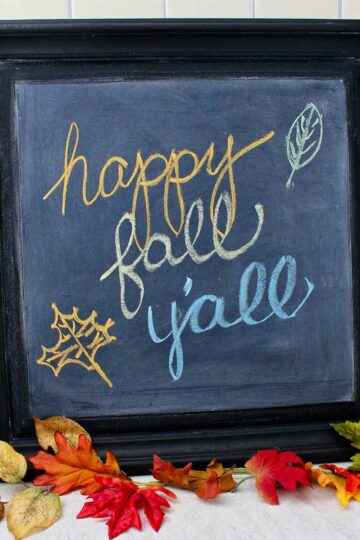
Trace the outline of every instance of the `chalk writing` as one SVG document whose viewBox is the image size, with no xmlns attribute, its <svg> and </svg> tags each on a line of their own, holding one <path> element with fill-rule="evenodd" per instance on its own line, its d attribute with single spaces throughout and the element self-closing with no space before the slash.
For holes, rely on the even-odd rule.
<svg viewBox="0 0 360 540">
<path fill-rule="evenodd" d="M 294 185 L 292 180 L 295 172 L 310 163 L 319 151 L 322 143 L 323 133 L 323 125 L 322 116 L 316 106 L 310 102 L 295 120 L 291 126 L 288 134 L 286 137 L 286 144 L 287 156 L 292 170 L 285 187 L 289 188 Z"/>
<path fill-rule="evenodd" d="M 203 227 L 204 213 L 203 203 L 200 198 L 193 202 L 186 216 L 185 222 L 184 235 L 186 250 L 180 257 L 174 257 L 170 238 L 165 234 L 154 233 L 147 243 L 143 252 L 131 263 L 124 263 L 134 241 L 135 235 L 135 218 L 133 213 L 125 213 L 119 221 L 115 229 L 115 242 L 116 262 L 100 276 L 100 281 L 107 279 L 113 272 L 118 271 L 120 290 L 120 304 L 123 315 L 128 319 L 135 317 L 141 306 L 144 294 L 144 282 L 136 271 L 137 266 L 142 260 L 146 270 L 154 271 L 161 267 L 166 261 L 172 266 L 178 265 L 189 255 L 196 264 L 200 264 L 208 260 L 215 254 L 225 260 L 231 260 L 246 252 L 257 240 L 261 232 L 264 221 L 264 210 L 262 204 L 256 204 L 255 209 L 257 220 L 256 230 L 245 244 L 234 250 L 226 250 L 223 244 L 231 230 L 232 210 L 231 195 L 225 191 L 218 199 L 215 209 L 212 227 L 212 232 L 214 249 L 207 254 L 200 254 L 195 246 Z M 138 290 L 138 300 L 135 309 L 131 310 L 127 307 L 126 294 L 126 277 L 131 280 Z M 155 262 L 150 261 L 150 250 L 155 243 L 162 243 L 165 249 L 165 254 L 161 259 Z M 126 247 L 123 249 L 121 243 L 121 228 L 126 221 L 130 224 L 131 230 Z M 224 234 L 220 236 L 218 224 L 220 209 L 224 203 L 226 211 L 226 222 Z M 197 230 L 193 239 L 190 235 L 190 222 L 194 211 L 197 215 Z M 132 292 L 132 299 L 134 302 L 134 296 Z"/>
<path fill-rule="evenodd" d="M 263 300 L 266 287 L 266 269 L 263 263 L 253 262 L 244 270 L 240 279 L 238 295 L 239 317 L 233 321 L 227 321 L 224 314 L 225 308 L 225 299 L 212 294 L 203 295 L 192 303 L 181 320 L 178 314 L 178 308 L 176 300 L 172 301 L 170 310 L 171 324 L 171 331 L 163 337 L 159 337 L 155 329 L 153 310 L 152 306 L 148 306 L 148 330 L 153 343 L 160 343 L 170 339 L 172 342 L 169 354 L 168 365 L 171 376 L 174 381 L 179 380 L 182 376 L 184 365 L 184 356 L 182 342 L 182 335 L 187 325 L 193 333 L 198 334 L 210 331 L 217 325 L 225 329 L 243 323 L 249 325 L 260 325 L 274 315 L 283 320 L 293 318 L 305 304 L 314 289 L 314 284 L 305 276 L 306 288 L 305 295 L 296 308 L 289 312 L 285 311 L 285 306 L 290 299 L 294 291 L 296 283 L 296 260 L 290 256 L 282 256 L 274 268 L 271 274 L 268 287 L 268 301 L 272 310 L 266 316 L 258 320 L 254 318 L 253 313 Z M 206 303 L 211 303 L 214 307 L 214 312 L 211 321 L 205 326 L 200 326 L 199 319 L 200 312 Z M 278 281 L 282 271 L 286 271 L 286 283 L 284 291 L 280 299 L 278 293 Z M 249 285 L 252 274 L 256 274 L 256 289 L 252 299 L 249 299 Z M 184 288 L 185 296 L 188 296 L 192 288 L 192 278 L 187 278 Z"/>
<path fill-rule="evenodd" d="M 145 291 L 144 282 L 137 267 L 141 262 L 146 271 L 154 272 L 167 262 L 171 266 L 178 266 L 188 257 L 196 264 L 202 264 L 215 255 L 227 261 L 237 258 L 255 244 L 261 233 L 264 222 L 264 206 L 259 202 L 254 205 L 256 224 L 252 225 L 247 241 L 235 249 L 227 250 L 225 243 L 236 221 L 237 193 L 234 171 L 234 165 L 241 157 L 270 140 L 274 135 L 274 130 L 237 151 L 234 150 L 234 138 L 232 134 L 228 134 L 226 149 L 218 163 L 214 164 L 215 143 L 211 142 L 201 157 L 191 149 L 171 150 L 168 156 L 157 152 L 144 157 L 139 149 L 136 154 L 132 171 L 125 180 L 125 171 L 130 163 L 122 156 L 111 156 L 101 168 L 95 190 L 89 188 L 88 161 L 86 156 L 78 152 L 80 129 L 73 121 L 69 128 L 65 144 L 63 172 L 44 196 L 44 201 L 59 189 L 61 193 L 61 214 L 65 215 L 68 200 L 71 196 L 70 181 L 75 168 L 79 168 L 82 185 L 82 201 L 85 206 L 91 206 L 100 198 L 106 199 L 115 196 L 119 190 L 133 187 L 129 210 L 120 217 L 114 231 L 115 261 L 100 277 L 100 281 L 106 280 L 114 273 L 118 275 L 121 311 L 126 319 L 133 319 L 142 307 Z M 240 316 L 231 322 L 225 319 L 225 298 L 208 293 L 193 301 L 184 316 L 178 316 L 177 301 L 171 302 L 170 315 L 170 332 L 162 338 L 156 332 L 152 305 L 148 307 L 148 330 L 151 340 L 155 343 L 171 340 L 168 363 L 169 371 L 173 380 L 180 380 L 184 367 L 184 357 L 182 335 L 187 327 L 195 334 L 208 332 L 217 326 L 226 329 L 242 323 L 253 326 L 263 323 L 273 316 L 283 320 L 294 318 L 314 290 L 314 284 L 305 276 L 306 290 L 300 303 L 289 312 L 285 307 L 292 296 L 296 285 L 296 260 L 288 255 L 280 258 L 271 273 L 268 284 L 265 265 L 259 262 L 253 262 L 247 266 L 240 277 L 237 298 Z M 294 121 L 286 138 L 287 154 L 292 170 L 286 186 L 290 187 L 294 173 L 312 160 L 321 146 L 323 132 L 322 117 L 314 104 L 310 103 Z M 209 214 L 212 230 L 213 249 L 204 254 L 200 252 L 198 241 L 204 226 L 205 212 L 203 200 L 197 197 L 186 210 L 182 189 L 202 170 L 210 177 L 215 177 L 215 183 L 211 187 Z M 78 360 L 79 350 L 75 359 L 69 359 L 71 348 L 58 354 L 57 345 L 53 349 L 44 349 L 43 357 L 37 361 L 52 368 L 56 376 L 65 364 L 71 362 L 77 363 L 88 369 L 96 369 L 111 387 L 111 383 L 93 357 L 88 364 Z M 163 217 L 169 229 L 170 235 L 152 231 L 150 188 L 163 183 Z M 199 317 L 204 305 L 213 304 L 213 317 L 206 326 L 200 326 Z M 183 231 L 184 251 L 180 256 L 174 256 L 171 235 L 178 237 Z M 266 288 L 270 312 L 259 320 L 254 313 L 263 300 Z M 145 223 L 145 242 L 141 243 L 138 236 L 137 219 Z M 279 299 L 278 281 L 282 272 L 286 272 L 286 285 Z M 145 216 L 138 218 L 138 202 L 141 193 L 143 197 Z M 186 297 L 191 293 L 193 280 L 188 277 L 183 289 Z M 130 309 L 127 292 L 129 281 L 135 286 L 136 296 L 132 288 Z M 256 290 L 249 299 L 249 292 L 251 279 L 256 279 Z M 169 206 L 170 190 L 175 188 L 176 203 Z M 220 227 L 220 213 L 223 206 L 225 210 L 225 226 Z M 149 170 L 155 164 L 160 172 L 156 176 L 150 177 Z M 184 159 L 191 160 L 191 170 L 184 173 Z M 60 361 L 55 369 L 52 363 L 60 354 Z M 138 254 L 133 255 L 133 246 L 137 246 Z M 54 355 L 49 359 L 45 357 L 48 352 Z M 164 249 L 159 256 L 159 244 Z M 190 227 L 195 219 L 196 228 Z M 173 214 L 174 210 L 178 212 L 177 219 Z M 229 185 L 224 191 L 224 181 Z"/>
<path fill-rule="evenodd" d="M 38 364 L 50 367 L 56 377 L 58 377 L 62 369 L 69 364 L 75 364 L 79 365 L 88 371 L 96 371 L 100 376 L 111 388 L 113 385 L 95 358 L 97 351 L 117 338 L 109 335 L 108 330 L 115 323 L 109 318 L 104 325 L 96 323 L 97 314 L 94 310 L 87 319 L 81 319 L 78 312 L 78 308 L 74 307 L 72 314 L 65 314 L 60 311 L 54 302 L 51 307 L 54 311 L 54 321 L 50 327 L 58 332 L 58 340 L 54 346 L 49 348 L 42 346 L 42 355 L 37 361 Z"/>
<path fill-rule="evenodd" d="M 84 205 L 91 206 L 100 198 L 106 198 L 113 197 L 119 190 L 128 188 L 134 184 L 131 206 L 131 214 L 136 217 L 138 210 L 138 203 L 141 190 L 144 201 L 145 218 L 141 220 L 146 226 L 145 242 L 141 246 L 136 229 L 136 218 L 134 224 L 133 239 L 140 252 L 144 250 L 151 237 L 151 205 L 149 193 L 151 188 L 163 182 L 163 206 L 164 218 L 169 228 L 175 236 L 179 235 L 184 227 L 186 216 L 185 204 L 182 190 L 184 185 L 189 183 L 203 168 L 210 177 L 217 177 L 212 190 L 210 202 L 210 219 L 214 220 L 216 201 L 220 189 L 227 178 L 229 185 L 229 191 L 231 198 L 231 213 L 230 228 L 234 224 L 236 217 L 236 199 L 237 195 L 233 169 L 236 162 L 243 156 L 271 139 L 275 133 L 271 131 L 234 153 L 234 137 L 230 133 L 227 138 L 227 146 L 224 154 L 218 164 L 214 165 L 215 142 L 211 142 L 201 158 L 193 150 L 183 149 L 179 151 L 172 149 L 168 157 L 158 153 L 153 153 L 144 159 L 140 150 L 137 151 L 133 169 L 127 180 L 124 177 L 124 172 L 128 167 L 128 161 L 120 156 L 111 156 L 105 163 L 101 169 L 95 193 L 89 196 L 88 175 L 88 161 L 85 155 L 77 153 L 80 136 L 80 130 L 76 123 L 72 122 L 69 128 L 65 144 L 64 159 L 64 169 L 61 175 L 43 197 L 44 201 L 59 189 L 62 189 L 61 213 L 65 215 L 69 191 L 70 180 L 75 167 L 81 167 L 82 177 L 82 201 Z M 176 189 L 177 205 L 172 204 L 170 208 L 177 209 L 180 215 L 177 226 L 170 212 L 169 200 L 171 185 Z M 152 178 L 148 178 L 148 170 L 155 161 L 162 170 L 158 175 Z M 193 164 L 192 170 L 184 175 L 181 171 L 183 160 L 191 158 Z M 220 236 L 224 234 L 219 228 L 218 232 Z M 115 180 L 111 178 L 113 174 L 115 169 Z"/>
</svg>

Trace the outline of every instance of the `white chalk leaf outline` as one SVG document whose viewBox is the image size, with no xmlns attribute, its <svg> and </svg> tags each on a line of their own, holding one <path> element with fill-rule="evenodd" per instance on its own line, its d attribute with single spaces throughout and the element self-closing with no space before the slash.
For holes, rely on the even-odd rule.
<svg viewBox="0 0 360 540">
<path fill-rule="evenodd" d="M 285 139 L 287 155 L 292 170 L 285 187 L 289 188 L 294 185 L 293 178 L 294 173 L 307 165 L 312 161 L 319 151 L 322 143 L 323 135 L 323 123 L 322 116 L 314 103 L 309 103 L 294 121 L 290 128 L 289 132 Z"/>
</svg>

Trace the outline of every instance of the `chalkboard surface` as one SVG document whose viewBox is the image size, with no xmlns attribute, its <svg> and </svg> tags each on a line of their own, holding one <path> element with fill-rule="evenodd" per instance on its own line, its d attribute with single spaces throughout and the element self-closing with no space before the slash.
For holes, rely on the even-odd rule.
<svg viewBox="0 0 360 540">
<path fill-rule="evenodd" d="M 30 408 L 33 415 L 101 416 L 145 413 L 258 408 L 298 404 L 346 401 L 353 399 L 354 385 L 350 234 L 350 209 L 346 92 L 343 80 L 264 78 L 131 80 L 16 83 L 16 104 L 19 170 L 19 204 L 23 317 L 30 384 Z"/>
</svg>

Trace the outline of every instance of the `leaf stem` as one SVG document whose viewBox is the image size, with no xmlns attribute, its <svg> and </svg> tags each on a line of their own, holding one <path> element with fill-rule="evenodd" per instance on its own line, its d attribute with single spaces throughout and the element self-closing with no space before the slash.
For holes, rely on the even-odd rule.
<svg viewBox="0 0 360 540">
<path fill-rule="evenodd" d="M 291 187 L 292 183 L 292 178 L 294 174 L 297 169 L 294 167 L 292 170 L 292 171 L 290 175 L 286 184 L 286 187 L 289 188 Z"/>
<path fill-rule="evenodd" d="M 227 471 L 233 471 L 234 474 L 240 474 L 238 475 L 245 474 L 250 474 L 249 470 L 245 467 L 236 467 L 232 468 L 228 468 L 224 470 Z"/>
<path fill-rule="evenodd" d="M 19 483 L 28 489 L 32 487 L 32 486 L 28 484 L 22 480 L 20 480 Z"/>
<path fill-rule="evenodd" d="M 255 476 L 254 476 L 250 475 L 252 476 L 248 476 L 240 480 L 236 485 L 231 491 L 234 492 L 236 492 L 240 486 L 242 484 L 248 480 L 251 479 L 255 479 Z"/>
<path fill-rule="evenodd" d="M 139 486 L 158 487 L 163 487 L 167 484 L 165 484 L 161 482 L 154 481 L 146 482 L 135 481 L 134 483 Z"/>
</svg>

